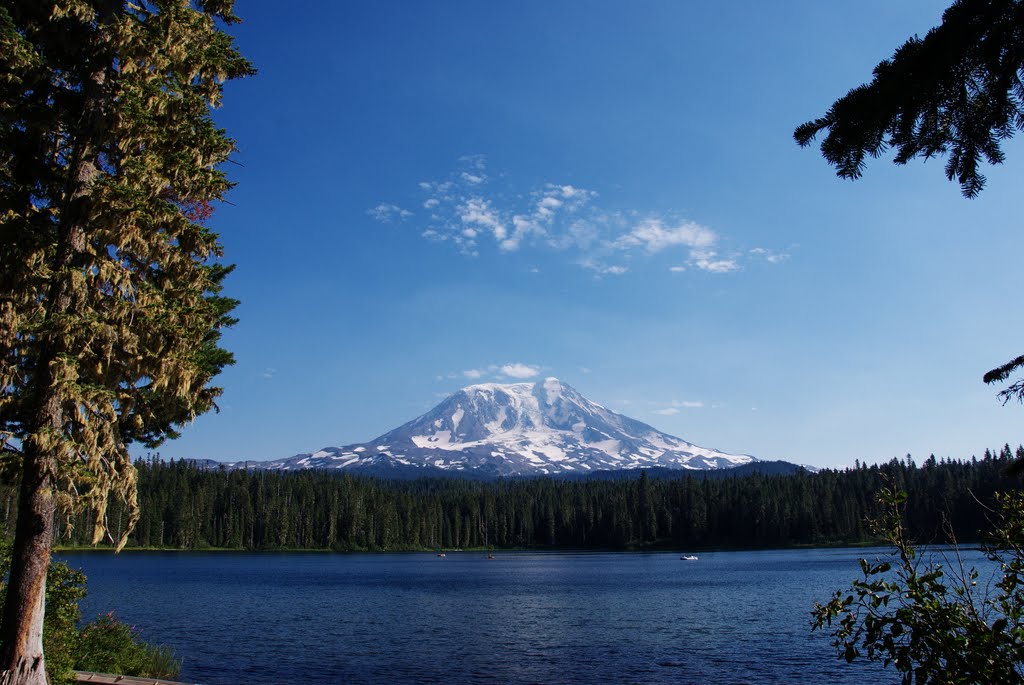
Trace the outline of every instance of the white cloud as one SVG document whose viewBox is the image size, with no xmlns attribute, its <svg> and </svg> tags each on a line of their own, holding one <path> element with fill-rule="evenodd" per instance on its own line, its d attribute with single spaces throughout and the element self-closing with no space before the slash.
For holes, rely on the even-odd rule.
<svg viewBox="0 0 1024 685">
<path fill-rule="evenodd" d="M 512 362 L 503 364 L 491 364 L 463 370 L 458 372 L 449 372 L 445 378 L 450 379 L 462 378 L 472 380 L 477 380 L 488 377 L 495 379 L 510 378 L 521 379 L 532 378 L 542 373 L 544 367 L 518 362 Z M 439 375 L 438 380 L 443 380 Z"/>
<path fill-rule="evenodd" d="M 691 258 L 694 265 L 701 270 L 713 273 L 727 273 L 736 271 L 740 268 L 737 262 L 733 259 L 720 259 L 714 250 L 693 250 L 691 253 Z"/>
<path fill-rule="evenodd" d="M 651 411 L 653 412 L 651 413 L 668 416 L 680 414 L 682 409 L 686 409 L 701 408 L 705 406 L 704 401 L 685 401 L 673 400 L 668 407 Z"/>
<path fill-rule="evenodd" d="M 521 379 L 530 378 L 539 375 L 541 371 L 539 367 L 532 366 L 520 363 L 512 363 L 501 366 L 499 369 L 502 375 L 512 378 L 517 378 Z"/>
<path fill-rule="evenodd" d="M 263 370 L 262 374 L 263 378 L 269 379 L 273 378 L 276 374 L 276 369 L 274 368 L 268 367 Z"/>
<path fill-rule="evenodd" d="M 518 249 L 524 237 L 536 233 L 543 233 L 543 229 L 530 219 L 519 215 L 514 215 L 511 220 L 513 228 L 513 232 L 511 236 L 504 239 L 499 242 L 499 248 L 504 251 L 513 251 Z"/>
<path fill-rule="evenodd" d="M 549 186 L 557 189 L 561 193 L 563 197 L 570 198 L 585 196 L 596 195 L 596 193 L 589 191 L 576 188 L 571 185 L 563 185 L 559 186 Z"/>
<path fill-rule="evenodd" d="M 637 225 L 627 234 L 621 237 L 615 242 L 615 246 L 621 248 L 641 247 L 650 253 L 658 252 L 667 248 L 676 246 L 697 247 L 707 247 L 714 244 L 717 238 L 712 230 L 694 222 L 685 221 L 673 226 L 668 226 L 661 218 L 647 218 Z"/>
<path fill-rule="evenodd" d="M 582 252 L 587 252 L 600 241 L 600 228 L 593 220 L 575 219 L 566 225 L 560 232 L 553 235 L 549 233 L 547 244 L 551 247 L 561 250 L 576 249 Z"/>
<path fill-rule="evenodd" d="M 756 247 L 749 250 L 749 254 L 762 258 L 769 263 L 776 264 L 786 260 L 791 256 L 787 253 L 779 252 L 761 247 Z"/>
<path fill-rule="evenodd" d="M 482 154 L 467 154 L 469 155 L 464 155 L 458 158 L 458 161 L 463 163 L 472 168 L 482 170 L 486 167 L 486 156 Z"/>
<path fill-rule="evenodd" d="M 556 197 L 546 196 L 541 199 L 538 203 L 538 212 L 542 209 L 549 211 L 556 209 L 562 206 L 563 202 Z"/>
<path fill-rule="evenodd" d="M 593 272 L 598 276 L 610 275 L 615 276 L 623 275 L 629 272 L 628 267 L 621 265 L 609 265 L 602 262 L 590 259 L 584 259 L 579 262 L 580 266 Z"/>
<path fill-rule="evenodd" d="M 538 206 L 542 205 L 549 209 L 565 208 L 566 211 L 577 211 L 599 196 L 597 192 L 568 185 L 547 184 L 542 192 Z"/>
<path fill-rule="evenodd" d="M 564 251 L 568 260 L 600 276 L 620 276 L 630 272 L 636 259 L 637 271 L 645 270 L 641 261 L 660 253 L 676 251 L 675 263 L 660 267 L 674 273 L 685 272 L 727 273 L 740 270 L 745 262 L 760 260 L 776 264 L 789 256 L 760 246 L 720 256 L 719 236 L 712 228 L 668 212 L 652 213 L 634 209 L 612 209 L 600 206 L 598 192 L 567 183 L 545 183 L 521 190 L 511 186 L 502 173 L 489 173 L 484 155 L 469 155 L 459 158 L 459 167 L 444 178 L 419 182 L 420 196 L 413 201 L 427 210 L 419 228 L 422 237 L 439 242 L 449 242 L 465 255 L 476 256 L 487 249 L 510 254 L 531 249 Z M 409 220 L 414 214 L 395 204 L 383 203 L 366 212 L 382 223 Z"/>
<path fill-rule="evenodd" d="M 450 175 L 447 180 L 419 182 L 419 189 L 428 195 L 418 202 L 432 213 L 428 237 L 435 240 L 451 240 L 463 253 L 474 254 L 484 237 L 490 237 L 501 252 L 514 252 L 543 238 L 553 246 L 558 242 L 565 245 L 593 243 L 596 239 L 592 227 L 578 221 L 580 213 L 598 193 L 566 184 L 546 184 L 523 195 L 514 194 L 511 199 L 500 192 L 490 191 L 485 158 L 481 155 L 468 155 L 459 159 L 464 168 Z M 559 237 L 564 231 L 568 234 L 567 240 Z"/>
<path fill-rule="evenodd" d="M 388 203 L 380 203 L 374 208 L 367 210 L 367 214 L 377 221 L 383 223 L 390 223 L 397 219 L 403 220 L 413 216 L 413 213 L 396 205 Z"/>
<path fill-rule="evenodd" d="M 475 225 L 480 226 L 491 231 L 496 239 L 504 240 L 508 231 L 497 213 L 492 208 L 488 200 L 474 196 L 458 207 L 459 218 L 465 227 Z"/>
</svg>

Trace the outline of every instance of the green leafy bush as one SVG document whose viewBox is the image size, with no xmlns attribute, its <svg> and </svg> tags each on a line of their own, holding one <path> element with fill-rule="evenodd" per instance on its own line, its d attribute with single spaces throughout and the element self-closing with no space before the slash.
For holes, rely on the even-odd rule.
<svg viewBox="0 0 1024 685">
<path fill-rule="evenodd" d="M 828 603 L 814 605 L 812 629 L 830 629 L 838 656 L 849 662 L 861 657 L 896 668 L 904 685 L 953 684 L 1006 685 L 1024 683 L 1024 493 L 1016 492 L 998 495 L 992 543 L 987 547 L 987 556 L 999 568 L 989 590 L 979 591 L 977 569 L 965 569 L 957 553 L 949 568 L 924 555 L 907 539 L 902 515 L 906 494 L 890 487 L 879 495 L 886 512 L 875 523 L 879 533 L 894 547 L 889 560 L 861 561 L 862 578 L 853 581 L 849 589 L 836 592 Z"/>
<path fill-rule="evenodd" d="M 72 672 L 76 665 L 80 642 L 78 627 L 81 617 L 78 603 L 86 594 L 84 574 L 62 562 L 50 562 L 47 573 L 46 602 L 43 631 L 43 646 L 48 674 L 52 683 L 73 683 Z M 6 576 L 7 567 L 3 568 Z"/>
<path fill-rule="evenodd" d="M 180 670 L 180 661 L 175 658 L 171 649 L 163 646 L 150 646 L 139 640 L 134 630 L 125 624 L 115 619 L 111 613 L 99 617 L 81 629 L 76 668 L 80 670 L 160 678 L 174 678 Z"/>
<path fill-rule="evenodd" d="M 47 574 L 46 603 L 43 634 L 44 651 L 48 678 L 53 685 L 74 684 L 73 670 L 91 671 L 123 675 L 160 678 L 175 678 L 180 670 L 180 662 L 169 647 L 146 645 L 132 628 L 114 618 L 112 612 L 101 616 L 80 628 L 81 615 L 78 603 L 86 594 L 86 577 L 82 572 L 71 568 L 64 562 L 51 562 Z M 6 581 L 10 567 L 10 542 L 0 542 L 0 590 L 0 612 L 6 595 Z"/>
</svg>

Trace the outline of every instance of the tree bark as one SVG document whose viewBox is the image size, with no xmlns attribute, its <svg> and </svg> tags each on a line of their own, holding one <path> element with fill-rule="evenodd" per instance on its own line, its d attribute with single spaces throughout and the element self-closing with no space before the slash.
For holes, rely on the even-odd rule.
<svg viewBox="0 0 1024 685">
<path fill-rule="evenodd" d="M 55 508 L 52 479 L 58 455 L 53 453 L 52 441 L 39 442 L 42 436 L 65 434 L 65 418 L 52 363 L 67 351 L 67 342 L 59 336 L 41 336 L 33 383 L 35 400 L 34 425 L 23 445 L 22 458 L 23 471 L 19 497 L 19 509 L 12 551 L 11 570 L 0 631 L 0 685 L 47 685 L 42 639 L 45 604 L 46 575 L 50 560 Z M 90 186 L 99 173 L 94 160 L 95 148 L 88 136 L 84 136 L 72 168 L 69 198 L 59 226 L 61 237 L 53 266 L 53 279 L 48 294 L 47 319 L 74 311 L 76 303 L 71 274 L 85 250 Z M 105 71 L 93 73 L 89 88 L 91 99 L 86 109 L 92 121 L 101 114 L 98 93 L 104 83 Z"/>
<path fill-rule="evenodd" d="M 54 515 L 54 501 L 44 456 L 32 445 L 27 444 L 19 500 L 19 510 L 13 547 L 11 569 L 3 615 L 2 647 L 0 651 L 0 685 L 47 685 L 42 643 L 46 578 L 50 558 Z"/>
<path fill-rule="evenodd" d="M 19 497 L 19 508 L 12 551 L 11 569 L 0 632 L 0 685 L 47 685 L 42 639 L 45 604 L 46 575 L 50 560 L 55 509 L 52 477 L 56 470 L 56 459 L 51 436 L 64 434 L 66 427 L 59 380 L 55 375 L 53 363 L 68 347 L 60 336 L 49 335 L 42 338 L 33 381 L 34 391 L 33 428 L 25 439 L 22 451 L 22 476 Z M 74 169 L 74 189 L 61 229 L 61 239 L 55 261 L 47 308 L 47 319 L 73 311 L 75 304 L 71 275 L 75 262 L 85 249 L 88 188 L 97 173 L 95 164 L 80 158 Z"/>
<path fill-rule="evenodd" d="M 67 342 L 60 334 L 44 333 L 40 340 L 30 396 L 34 398 L 31 429 L 23 444 L 22 457 L 23 472 L 19 496 L 19 509 L 12 551 L 11 569 L 0 632 L 0 685 L 47 685 L 42 641 L 47 570 L 50 561 L 55 509 L 52 480 L 59 454 L 54 453 L 52 439 L 40 439 L 44 436 L 63 435 L 66 430 L 59 379 L 55 378 L 52 363 L 63 353 L 69 352 Z M 97 157 L 100 141 L 107 128 L 104 105 L 106 101 L 105 85 L 113 61 L 102 46 L 88 57 L 87 77 L 82 85 L 85 98 L 81 129 L 75 133 L 74 155 L 68 171 L 67 204 L 62 208 L 58 229 L 60 236 L 52 265 L 52 279 L 47 295 L 46 320 L 75 311 L 76 301 L 71 273 L 84 265 L 80 263 L 86 249 L 92 185 L 100 173 Z M 105 26 L 123 8 L 120 0 L 105 0 L 98 8 L 97 20 L 102 38 Z"/>
</svg>

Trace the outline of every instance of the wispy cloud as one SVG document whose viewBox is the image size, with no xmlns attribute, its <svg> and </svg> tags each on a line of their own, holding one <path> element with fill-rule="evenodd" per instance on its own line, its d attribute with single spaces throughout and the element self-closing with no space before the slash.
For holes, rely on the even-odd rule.
<svg viewBox="0 0 1024 685">
<path fill-rule="evenodd" d="M 715 244 L 717 237 L 713 231 L 692 221 L 685 221 L 672 226 L 659 218 L 647 218 L 640 222 L 614 243 L 616 247 L 626 249 L 639 246 L 649 253 L 659 252 L 670 247 L 683 246 L 694 248 L 705 248 Z"/>
<path fill-rule="evenodd" d="M 609 275 L 614 276 L 619 276 L 628 273 L 629 268 L 619 264 L 612 264 L 610 265 L 598 260 L 589 258 L 584 258 L 578 262 L 580 266 L 593 272 L 599 276 Z"/>
<path fill-rule="evenodd" d="M 749 250 L 749 254 L 763 259 L 769 263 L 776 264 L 789 259 L 790 255 L 788 253 L 780 252 L 761 247 L 756 247 Z"/>
<path fill-rule="evenodd" d="M 391 223 L 397 220 L 402 220 L 414 216 L 412 212 L 390 203 L 381 203 L 365 212 L 375 220 L 381 223 Z"/>
<path fill-rule="evenodd" d="M 501 245 L 507 236 L 507 229 L 497 212 L 492 209 L 489 201 L 483 198 L 469 198 L 466 202 L 458 206 L 459 218 L 462 227 L 461 236 L 467 245 L 475 246 L 480 231 L 490 232 Z"/>
<path fill-rule="evenodd" d="M 734 259 L 724 259 L 719 257 L 716 251 L 709 249 L 699 249 L 691 252 L 691 256 L 692 264 L 699 269 L 713 273 L 727 273 L 739 270 L 739 263 Z"/>
<path fill-rule="evenodd" d="M 743 260 L 759 259 L 775 264 L 789 256 L 763 247 L 722 255 L 719 235 L 710 227 L 669 213 L 634 210 L 612 210 L 602 206 L 598 192 L 567 183 L 547 183 L 524 190 L 514 189 L 503 174 L 490 174 L 483 155 L 470 155 L 459 158 L 460 167 L 440 180 L 424 180 L 418 184 L 419 197 L 409 199 L 426 211 L 409 222 L 417 225 L 424 239 L 449 243 L 465 255 L 478 256 L 483 248 L 495 249 L 500 253 L 513 253 L 526 248 L 564 252 L 571 261 L 599 276 L 622 276 L 630 271 L 628 261 L 646 259 L 661 253 L 679 254 L 676 265 L 668 268 L 674 272 L 691 271 L 724 274 L 741 270 Z M 382 203 L 366 212 L 377 221 L 388 223 L 413 219 L 413 213 L 393 203 Z"/>
<path fill-rule="evenodd" d="M 654 414 L 668 416 L 676 415 L 680 413 L 680 409 L 673 407 L 661 409 L 651 411 Z"/>
<path fill-rule="evenodd" d="M 473 368 L 447 374 L 447 379 L 463 378 L 471 380 L 479 380 L 485 378 L 489 378 L 497 380 L 506 379 L 526 379 L 535 377 L 541 374 L 544 369 L 539 365 L 527 364 L 520 362 L 512 362 L 503 364 L 491 364 L 483 367 Z M 444 377 L 439 376 L 437 380 L 443 380 Z"/>
<path fill-rule="evenodd" d="M 673 400 L 669 406 L 653 410 L 651 413 L 665 416 L 671 416 L 679 414 L 685 409 L 691 409 L 702 408 L 706 405 L 703 401 L 683 400 L 685 401 Z"/>
<path fill-rule="evenodd" d="M 539 367 L 529 365 L 520 363 L 504 364 L 500 369 L 502 375 L 512 378 L 523 379 L 535 377 L 540 374 L 541 370 Z"/>
</svg>

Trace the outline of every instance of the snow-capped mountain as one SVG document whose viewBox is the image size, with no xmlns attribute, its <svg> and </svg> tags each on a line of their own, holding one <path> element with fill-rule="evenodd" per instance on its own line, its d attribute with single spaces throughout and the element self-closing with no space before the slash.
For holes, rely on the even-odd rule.
<svg viewBox="0 0 1024 685">
<path fill-rule="evenodd" d="M 245 466 L 278 469 L 326 468 L 382 471 L 392 469 L 455 472 L 487 476 L 580 474 L 652 467 L 699 470 L 726 469 L 757 461 L 751 456 L 730 454 L 698 446 L 597 405 L 554 377 L 533 383 L 472 385 L 456 392 L 427 413 L 367 443 L 333 448 L 272 462 L 247 462 Z"/>
</svg>

